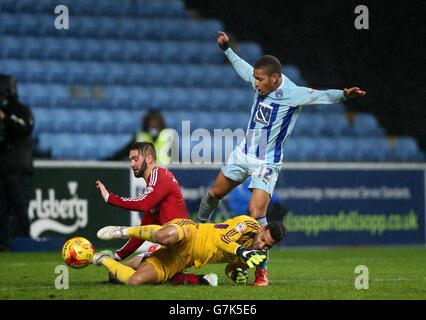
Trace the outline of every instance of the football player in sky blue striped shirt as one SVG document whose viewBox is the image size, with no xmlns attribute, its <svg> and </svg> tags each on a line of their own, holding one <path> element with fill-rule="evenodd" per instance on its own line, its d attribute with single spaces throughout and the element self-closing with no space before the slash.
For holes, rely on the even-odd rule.
<svg viewBox="0 0 426 320">
<path fill-rule="evenodd" d="M 219 173 L 213 185 L 203 198 L 200 204 L 198 215 L 199 222 L 206 222 L 214 209 L 218 206 L 220 200 L 234 188 L 251 176 L 252 180 L 248 188 L 253 192 L 249 204 L 249 210 L 250 216 L 256 219 L 261 226 L 267 225 L 266 211 L 280 171 L 283 159 L 283 148 L 293 129 L 302 107 L 306 105 L 331 104 L 339 103 L 351 98 L 367 94 L 357 87 L 341 90 L 317 90 L 297 86 L 281 73 L 281 63 L 276 57 L 268 55 L 261 57 L 253 67 L 233 52 L 229 45 L 229 37 L 223 32 L 219 31 L 217 42 L 239 76 L 250 84 L 255 91 L 251 114 L 245 137 L 229 156 L 226 164 Z M 268 285 L 266 268 L 259 268 L 256 272 L 255 285 L 262 286 Z"/>
</svg>

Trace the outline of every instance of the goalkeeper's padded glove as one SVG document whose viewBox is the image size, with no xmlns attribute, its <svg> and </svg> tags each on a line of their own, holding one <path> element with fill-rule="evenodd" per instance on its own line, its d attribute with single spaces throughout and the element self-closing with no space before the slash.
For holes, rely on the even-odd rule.
<svg viewBox="0 0 426 320">
<path fill-rule="evenodd" d="M 258 265 L 264 260 L 267 258 L 266 253 L 262 250 L 254 249 L 250 249 L 246 247 L 242 246 L 239 246 L 236 250 L 236 255 L 242 258 L 249 267 L 249 268 L 253 268 L 253 267 Z"/>
<path fill-rule="evenodd" d="M 221 50 L 226 51 L 230 46 L 230 42 L 228 39 L 228 41 L 221 43 L 223 44 L 218 44 L 221 49 Z"/>
<path fill-rule="evenodd" d="M 236 268 L 236 270 L 232 272 L 231 277 L 231 278 L 236 284 L 241 285 L 246 285 L 248 280 L 248 275 L 247 271 L 243 270 L 240 268 Z"/>
</svg>

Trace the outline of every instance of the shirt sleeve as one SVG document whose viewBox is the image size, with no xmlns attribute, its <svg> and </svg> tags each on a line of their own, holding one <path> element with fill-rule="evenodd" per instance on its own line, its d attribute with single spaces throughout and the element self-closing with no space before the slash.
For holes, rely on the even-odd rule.
<svg viewBox="0 0 426 320">
<path fill-rule="evenodd" d="M 255 88 L 255 79 L 253 75 L 253 67 L 248 63 L 237 55 L 231 48 L 229 48 L 223 52 L 231 63 L 234 69 L 241 78 L 252 85 L 253 88 Z"/>
<path fill-rule="evenodd" d="M 247 216 L 239 216 L 235 218 L 225 221 L 224 224 L 229 224 L 227 228 L 225 233 L 219 233 L 217 234 L 215 243 L 218 248 L 228 253 L 235 254 L 237 248 L 241 245 L 236 242 L 245 235 L 256 233 L 258 232 L 259 226 L 257 222 L 254 219 Z"/>
<path fill-rule="evenodd" d="M 109 204 L 126 209 L 136 211 L 147 211 L 154 207 L 166 197 L 169 192 L 170 184 L 161 184 L 157 182 L 154 186 L 148 186 L 142 195 L 138 197 L 132 198 L 120 197 L 110 192 L 107 201 Z"/>
<path fill-rule="evenodd" d="M 340 103 L 347 100 L 343 94 L 343 90 L 330 89 L 328 90 L 315 90 L 310 88 L 302 87 L 296 87 L 292 88 L 288 88 L 286 95 L 290 100 L 292 105 L 299 106 L 310 105 L 327 104 L 331 104 Z"/>
</svg>

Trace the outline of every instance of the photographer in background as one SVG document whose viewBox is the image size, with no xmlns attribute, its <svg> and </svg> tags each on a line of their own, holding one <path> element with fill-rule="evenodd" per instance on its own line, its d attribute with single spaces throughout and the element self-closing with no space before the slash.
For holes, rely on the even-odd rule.
<svg viewBox="0 0 426 320">
<path fill-rule="evenodd" d="M 33 152 L 32 147 L 33 142 L 32 133 L 34 125 L 34 117 L 29 107 L 23 104 L 18 101 L 17 87 L 15 79 L 11 76 L 0 74 L 0 251 L 8 250 L 10 239 L 14 237 L 29 237 L 29 232 L 28 207 L 32 185 L 33 163 Z"/>
<path fill-rule="evenodd" d="M 148 142 L 152 143 L 157 151 L 157 163 L 160 165 L 165 165 L 179 161 L 178 157 L 179 153 L 178 148 L 176 145 L 175 137 L 172 130 L 168 129 L 163 116 L 159 110 L 149 110 L 143 117 L 141 120 L 141 127 L 135 134 L 133 139 L 129 143 L 109 157 L 105 158 L 105 160 L 114 160 L 116 161 L 128 159 L 128 151 L 133 142 Z"/>
</svg>

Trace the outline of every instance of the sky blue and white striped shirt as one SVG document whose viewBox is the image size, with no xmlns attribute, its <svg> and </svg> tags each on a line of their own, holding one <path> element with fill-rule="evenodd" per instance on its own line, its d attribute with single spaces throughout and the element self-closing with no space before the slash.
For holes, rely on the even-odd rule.
<svg viewBox="0 0 426 320">
<path fill-rule="evenodd" d="M 314 90 L 309 88 L 296 86 L 293 82 L 284 75 L 282 83 L 278 89 L 263 97 L 255 88 L 255 79 L 253 75 L 253 67 L 242 59 L 229 48 L 224 52 L 231 64 L 242 79 L 250 83 L 255 91 L 254 100 L 251 110 L 251 114 L 245 137 L 237 147 L 246 154 L 251 157 L 264 160 L 267 163 L 272 163 L 281 164 L 283 160 L 283 148 L 293 129 L 300 112 L 303 105 L 332 104 L 339 103 L 346 100 L 342 90 Z"/>
</svg>

